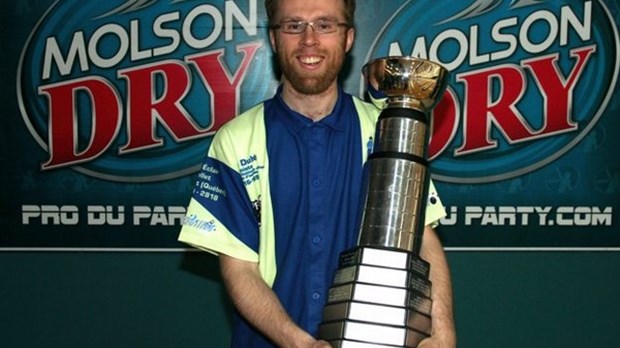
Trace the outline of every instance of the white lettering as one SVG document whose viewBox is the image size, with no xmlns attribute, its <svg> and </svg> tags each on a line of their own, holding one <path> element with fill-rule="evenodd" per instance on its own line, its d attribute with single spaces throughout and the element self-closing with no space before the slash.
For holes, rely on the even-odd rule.
<svg viewBox="0 0 620 348">
<path fill-rule="evenodd" d="M 535 54 L 546 50 L 556 43 L 562 47 L 567 46 L 569 33 L 574 31 L 582 42 L 590 41 L 592 28 L 592 1 L 585 1 L 583 5 L 582 18 L 578 17 L 569 5 L 563 6 L 558 14 L 546 10 L 542 10 L 533 12 L 523 19 L 519 17 L 510 17 L 499 20 L 487 29 L 480 28 L 478 24 L 471 26 L 464 31 L 451 28 L 439 33 L 433 38 L 422 36 L 413 39 L 413 47 L 409 55 L 439 62 L 449 70 L 455 70 L 466 61 L 472 66 L 483 64 L 508 58 L 520 48 L 526 52 Z M 389 43 L 389 55 L 402 55 L 401 43 L 397 41 Z M 490 42 L 495 43 L 485 52 L 481 52 L 480 42 Z M 446 50 L 439 50 L 443 45 L 456 45 L 456 55 L 454 49 Z M 487 35 L 489 31 L 491 39 L 483 39 L 480 35 Z M 449 53 L 444 53 L 440 56 L 440 51 Z"/>
<path fill-rule="evenodd" d="M 152 24 L 146 26 L 143 19 L 133 19 L 126 26 L 116 23 L 107 23 L 96 29 L 89 38 L 81 31 L 75 32 L 69 42 L 63 42 L 55 36 L 46 39 L 43 57 L 42 80 L 50 79 L 55 69 L 62 76 L 70 75 L 78 64 L 80 72 L 87 72 L 93 65 L 100 68 L 112 68 L 128 58 L 133 62 L 170 54 L 179 48 L 183 43 L 194 49 L 203 49 L 213 44 L 224 33 L 224 41 L 232 41 L 241 28 L 249 36 L 257 36 L 257 0 L 248 0 L 248 10 L 245 14 L 235 1 L 227 0 L 222 10 L 211 4 L 199 5 L 191 9 L 183 19 L 179 11 L 164 13 L 154 18 Z M 161 40 L 152 47 L 140 47 L 141 43 L 146 42 L 142 38 L 150 35 Z M 69 47 L 64 53 L 61 47 Z"/>
</svg>

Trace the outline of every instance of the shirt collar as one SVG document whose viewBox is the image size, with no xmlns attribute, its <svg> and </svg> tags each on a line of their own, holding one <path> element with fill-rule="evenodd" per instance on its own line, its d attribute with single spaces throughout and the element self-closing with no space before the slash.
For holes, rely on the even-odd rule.
<svg viewBox="0 0 620 348">
<path fill-rule="evenodd" d="M 343 91 L 339 85 L 338 88 L 338 96 L 336 104 L 331 113 L 317 122 L 315 122 L 309 118 L 291 109 L 285 102 L 282 97 L 282 85 L 280 85 L 274 98 L 278 106 L 281 110 L 282 117 L 282 121 L 289 130 L 296 133 L 307 127 L 311 127 L 314 123 L 326 126 L 338 131 L 344 131 L 346 127 L 346 118 L 347 116 L 345 112 L 344 101 L 345 96 Z"/>
</svg>

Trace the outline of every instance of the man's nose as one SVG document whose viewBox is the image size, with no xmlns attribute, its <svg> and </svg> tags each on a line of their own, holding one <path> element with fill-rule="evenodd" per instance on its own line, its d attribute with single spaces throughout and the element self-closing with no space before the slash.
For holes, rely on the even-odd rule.
<svg viewBox="0 0 620 348">
<path fill-rule="evenodd" d="M 312 45 L 316 44 L 318 40 L 317 37 L 318 35 L 311 24 L 308 24 L 305 29 L 305 31 L 301 33 L 302 37 L 302 43 L 306 45 Z"/>
</svg>

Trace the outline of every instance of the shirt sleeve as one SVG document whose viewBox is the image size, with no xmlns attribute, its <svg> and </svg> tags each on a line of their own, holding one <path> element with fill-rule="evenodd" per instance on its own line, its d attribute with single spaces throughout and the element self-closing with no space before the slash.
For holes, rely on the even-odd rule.
<svg viewBox="0 0 620 348">
<path fill-rule="evenodd" d="M 237 168 L 233 144 L 229 144 L 232 138 L 223 127 L 215 136 L 199 173 L 197 179 L 178 240 L 194 247 L 217 255 L 221 253 L 247 261 L 258 262 L 258 221 L 241 176 Z"/>
</svg>

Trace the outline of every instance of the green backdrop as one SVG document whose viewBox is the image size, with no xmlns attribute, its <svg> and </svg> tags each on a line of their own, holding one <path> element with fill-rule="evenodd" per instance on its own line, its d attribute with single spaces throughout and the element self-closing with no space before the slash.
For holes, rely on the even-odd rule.
<svg viewBox="0 0 620 348">
<path fill-rule="evenodd" d="M 4 280 L 0 289 L 0 347 L 228 347 L 230 332 L 230 308 L 219 280 L 216 258 L 208 254 L 192 252 L 184 253 L 21 253 L 0 252 L 0 276 Z M 620 252 L 466 252 L 448 251 L 454 284 L 456 319 L 460 348 L 505 347 L 616 347 L 620 341 L 620 267 Z"/>
</svg>

